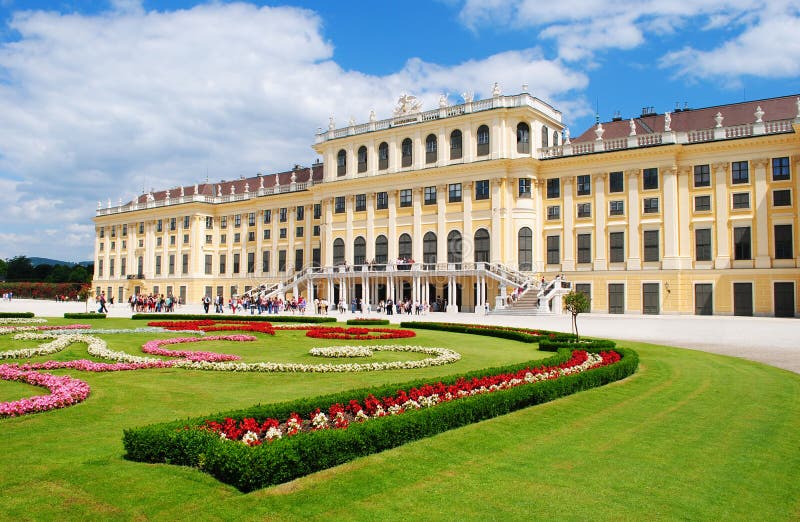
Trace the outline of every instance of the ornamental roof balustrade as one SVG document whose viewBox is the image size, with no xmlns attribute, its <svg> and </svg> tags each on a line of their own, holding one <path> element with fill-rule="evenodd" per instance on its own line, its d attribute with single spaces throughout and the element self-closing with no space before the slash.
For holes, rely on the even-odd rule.
<svg viewBox="0 0 800 522">
<path fill-rule="evenodd" d="M 210 204 L 221 204 L 241 201 L 278 194 L 307 190 L 316 183 L 312 180 L 305 182 L 298 182 L 268 187 L 262 187 L 254 191 L 215 196 L 201 194 L 187 195 L 157 200 L 148 200 L 144 202 L 132 202 L 125 204 L 119 204 L 115 206 L 109 204 L 105 209 L 99 204 L 95 216 L 104 216 L 122 213 L 176 205 L 196 202 Z"/>
<path fill-rule="evenodd" d="M 381 120 L 324 131 L 317 134 L 315 140 L 316 144 L 331 140 L 408 125 L 459 116 L 465 114 L 490 110 L 498 108 L 530 107 L 537 110 L 556 121 L 560 122 L 562 118 L 561 113 L 545 102 L 527 93 L 517 95 L 503 96 L 498 96 L 484 100 L 472 101 L 461 104 L 408 114 L 404 114 Z"/>
</svg>

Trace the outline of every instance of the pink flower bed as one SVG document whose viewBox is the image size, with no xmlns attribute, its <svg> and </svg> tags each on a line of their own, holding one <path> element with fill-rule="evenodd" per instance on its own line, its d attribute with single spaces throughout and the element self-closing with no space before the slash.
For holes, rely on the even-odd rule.
<svg viewBox="0 0 800 522">
<path fill-rule="evenodd" d="M 175 361 L 157 361 L 142 363 L 106 363 L 90 361 L 85 359 L 70 361 L 48 361 L 40 363 L 25 363 L 17 366 L 22 370 L 40 370 L 71 369 L 94 372 L 128 371 L 133 370 L 155 368 L 168 368 L 174 366 Z"/>
<path fill-rule="evenodd" d="M 11 417 L 57 409 L 73 405 L 83 401 L 87 398 L 90 392 L 90 387 L 86 382 L 67 376 L 60 376 L 24 370 L 16 365 L 1 364 L 0 369 L 0 379 L 21 382 L 47 388 L 52 392 L 48 395 L 36 396 L 19 400 L 0 403 L 0 417 Z"/>
<path fill-rule="evenodd" d="M 208 352 L 184 350 L 168 350 L 160 347 L 165 345 L 204 342 L 209 341 L 224 340 L 241 342 L 254 341 L 258 339 L 254 336 L 244 335 L 230 335 L 228 336 L 209 336 L 201 338 L 178 338 L 154 340 L 149 341 L 142 346 L 142 351 L 149 354 L 173 357 L 183 357 L 191 361 L 217 362 L 239 360 L 241 357 L 231 354 L 223 354 L 212 352 Z"/>
</svg>

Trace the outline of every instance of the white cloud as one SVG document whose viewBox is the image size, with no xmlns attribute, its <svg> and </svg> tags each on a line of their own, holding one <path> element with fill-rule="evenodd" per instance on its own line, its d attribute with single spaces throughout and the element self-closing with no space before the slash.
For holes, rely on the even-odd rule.
<svg viewBox="0 0 800 522">
<path fill-rule="evenodd" d="M 451 102 L 459 101 L 456 94 L 469 89 L 488 94 L 491 82 L 499 80 L 507 93 L 518 92 L 525 81 L 536 95 L 552 103 L 587 85 L 587 78 L 559 61 L 547 61 L 537 49 L 510 52 L 447 67 L 411 58 L 401 71 L 381 78 L 343 69 L 333 60 L 333 44 L 323 36 L 323 22 L 315 12 L 297 8 L 259 7 L 248 4 L 209 4 L 172 12 L 146 12 L 138 0 L 115 0 L 109 11 L 94 15 L 24 12 L 15 14 L 10 24 L 20 37 L 14 42 L 0 44 L 0 177 L 0 228 L 14 231 L 0 247 L 0 256 L 62 253 L 66 259 L 83 259 L 92 245 L 91 220 L 98 201 L 129 199 L 149 188 L 166 188 L 203 181 L 207 172 L 211 181 L 286 169 L 297 163 L 310 164 L 316 157 L 310 146 L 316 129 L 325 125 L 333 112 L 340 127 L 351 117 L 365 122 L 372 107 L 380 117 L 388 117 L 400 92 L 409 91 L 421 96 L 428 108 L 435 107 L 440 92 L 451 92 Z M 74 223 L 90 229 L 67 230 Z M 581 99 L 572 99 L 571 106 L 581 108 Z M 47 230 L 62 231 L 49 237 Z"/>
</svg>

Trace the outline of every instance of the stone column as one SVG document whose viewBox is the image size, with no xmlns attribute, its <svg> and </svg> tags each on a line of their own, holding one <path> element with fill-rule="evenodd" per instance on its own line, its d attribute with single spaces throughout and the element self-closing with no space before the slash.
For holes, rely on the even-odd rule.
<svg viewBox="0 0 800 522">
<path fill-rule="evenodd" d="M 731 268 L 731 258 L 728 216 L 729 218 L 728 203 L 728 199 L 727 178 L 729 170 L 729 163 L 714 163 L 712 167 L 714 175 L 715 197 L 714 205 L 716 222 L 715 224 L 716 242 L 716 255 L 714 263 L 714 268 L 719 269 Z"/>
<path fill-rule="evenodd" d="M 446 220 L 446 201 L 448 186 L 446 183 L 441 185 L 437 185 L 437 264 L 447 262 L 446 237 L 447 239 Z"/>
<path fill-rule="evenodd" d="M 605 194 L 605 183 L 608 176 L 605 172 L 594 175 L 595 189 L 594 187 L 595 207 L 594 214 L 595 218 L 593 262 L 593 270 L 607 270 L 607 259 L 606 254 L 607 250 L 606 241 L 606 217 L 608 212 Z"/>
<path fill-rule="evenodd" d="M 751 160 L 753 168 L 753 184 L 754 188 L 752 205 L 754 212 L 755 220 L 755 228 L 753 237 L 755 241 L 755 268 L 770 268 L 771 264 L 769 248 L 769 239 L 770 235 L 769 231 L 768 214 L 769 203 L 767 199 L 768 195 L 767 188 L 767 165 L 769 161 L 767 158 Z"/>
<path fill-rule="evenodd" d="M 676 269 L 680 268 L 678 257 L 678 249 L 679 251 L 678 238 L 679 231 L 678 216 L 679 205 L 678 196 L 677 166 L 662 169 L 663 191 L 663 231 L 664 241 L 663 260 L 662 265 L 663 269 Z"/>
<path fill-rule="evenodd" d="M 543 272 L 545 267 L 545 256 L 544 235 L 543 224 L 546 220 L 544 200 L 544 196 L 546 183 L 545 179 L 536 179 L 533 185 L 536 189 L 535 198 L 536 220 L 535 227 L 532 232 L 533 262 L 533 272 Z"/>
<path fill-rule="evenodd" d="M 393 189 L 388 191 L 388 209 L 389 213 L 388 224 L 388 258 L 389 263 L 394 263 L 398 257 L 398 241 L 396 225 L 397 215 L 397 195 L 398 191 Z"/>
<path fill-rule="evenodd" d="M 421 186 L 413 189 L 413 214 L 412 237 L 412 259 L 416 262 L 421 262 L 423 257 L 423 238 L 421 222 L 422 214 L 422 200 L 424 196 L 424 190 Z"/>
<path fill-rule="evenodd" d="M 375 259 L 375 236 L 374 225 L 375 203 L 375 193 L 370 193 L 366 195 L 367 201 L 366 233 L 366 251 L 367 263 Z"/>
<path fill-rule="evenodd" d="M 692 169 L 689 167 L 682 167 L 677 170 L 678 186 L 678 229 L 679 233 L 678 244 L 678 268 L 683 269 L 691 269 L 692 265 L 692 251 L 691 246 L 692 242 L 690 221 L 691 221 L 691 209 L 692 202 L 689 196 L 689 186 Z"/>
<path fill-rule="evenodd" d="M 333 244 L 332 229 L 333 214 L 332 211 L 332 198 L 325 198 L 322 202 L 324 221 L 321 227 L 321 245 L 326 246 L 323 249 L 324 254 L 323 265 L 330 268 L 333 264 L 333 253 L 332 242 Z M 332 300 L 332 294 L 330 294 L 328 300 Z"/>
<path fill-rule="evenodd" d="M 575 271 L 575 249 L 574 245 L 575 239 L 575 230 L 574 226 L 575 206 L 573 198 L 573 193 L 574 177 L 569 176 L 562 178 L 563 184 L 562 188 L 564 205 L 562 217 L 563 221 L 562 236 L 562 251 L 561 270 L 566 272 Z"/>
<path fill-rule="evenodd" d="M 493 264 L 501 262 L 501 241 L 503 234 L 503 230 L 501 226 L 501 214 L 502 210 L 501 191 L 502 179 L 495 178 L 490 180 L 491 186 L 491 213 L 490 250 L 490 260 Z M 474 238 L 470 237 L 471 242 Z M 468 233 L 472 234 L 472 230 Z"/>
<path fill-rule="evenodd" d="M 628 193 L 628 237 L 626 238 L 628 243 L 628 257 L 626 267 L 629 270 L 641 270 L 640 241 L 640 224 L 641 203 L 639 199 L 639 189 L 640 169 L 624 171 L 627 176 Z"/>
</svg>

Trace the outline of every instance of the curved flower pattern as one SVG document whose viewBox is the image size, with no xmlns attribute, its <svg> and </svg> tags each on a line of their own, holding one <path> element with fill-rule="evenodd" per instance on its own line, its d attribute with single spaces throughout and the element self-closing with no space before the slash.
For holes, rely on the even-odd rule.
<svg viewBox="0 0 800 522">
<path fill-rule="evenodd" d="M 36 396 L 28 398 L 0 403 L 0 417 L 10 417 L 62 408 L 81 402 L 87 398 L 90 392 L 90 387 L 86 382 L 67 376 L 58 376 L 24 370 L 15 365 L 0 364 L 0 380 L 16 381 L 47 388 L 52 392 L 48 395 Z"/>
<path fill-rule="evenodd" d="M 233 335 L 229 336 L 211 336 L 200 338 L 175 338 L 149 341 L 142 346 L 143 352 L 151 354 L 172 357 L 182 357 L 190 361 L 204 361 L 213 362 L 238 360 L 241 358 L 237 355 L 214 353 L 216 352 L 199 352 L 184 350 L 168 350 L 160 347 L 164 345 L 191 343 L 222 340 L 241 342 L 255 341 L 257 338 L 253 336 L 241 335 Z"/>
<path fill-rule="evenodd" d="M 355 340 L 376 340 L 397 339 L 415 337 L 416 333 L 412 330 L 380 328 L 350 327 L 346 328 L 340 327 L 315 327 L 308 330 L 306 337 L 328 339 Z"/>
<path fill-rule="evenodd" d="M 335 347 L 316 347 L 309 350 L 310 355 L 315 356 L 337 358 L 360 357 L 370 357 L 373 355 L 373 351 L 369 347 L 353 346 L 339 346 Z"/>
</svg>

